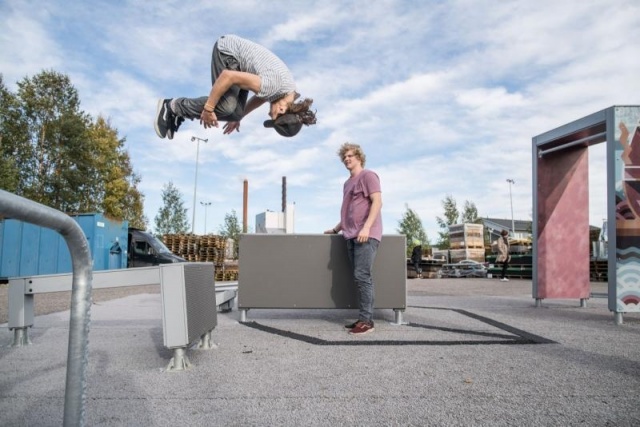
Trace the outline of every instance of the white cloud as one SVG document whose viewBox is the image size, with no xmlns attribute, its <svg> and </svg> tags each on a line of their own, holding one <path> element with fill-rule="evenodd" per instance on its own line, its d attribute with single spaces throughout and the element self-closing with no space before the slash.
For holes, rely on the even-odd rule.
<svg viewBox="0 0 640 427">
<path fill-rule="evenodd" d="M 55 0 L 44 3 L 29 0 L 0 3 L 0 69 L 8 86 L 45 68 L 68 74 L 80 93 L 83 108 L 93 115 L 105 114 L 125 139 L 136 171 L 142 175 L 146 215 L 152 220 L 161 204 L 160 189 L 171 179 L 182 192 L 188 209 L 192 207 L 196 150 L 191 135 L 210 140 L 200 145 L 197 199 L 213 201 L 208 211 L 207 229 L 222 223 L 225 214 L 234 209 L 241 215 L 243 178 L 250 181 L 249 223 L 260 210 L 280 208 L 281 176 L 287 176 L 289 201 L 296 201 L 296 231 L 319 232 L 336 224 L 345 170 L 334 153 L 345 140 L 360 143 L 368 154 L 368 166 L 380 173 L 383 187 L 385 229 L 393 233 L 407 203 L 421 215 L 431 239 L 436 237 L 435 217 L 442 214 L 441 200 L 449 193 L 462 205 L 466 199 L 475 202 L 481 215 L 510 217 L 507 177 L 515 180 L 513 200 L 515 218 L 531 218 L 531 137 L 614 104 L 636 104 L 640 85 L 635 51 L 640 28 L 636 23 L 640 8 L 636 1 L 490 1 L 406 2 L 400 1 L 284 2 L 281 8 L 262 1 L 149 3 L 133 1 L 66 2 Z M 239 133 L 222 136 L 222 130 L 204 130 L 196 121 L 184 123 L 173 141 L 157 139 L 152 124 L 158 97 L 201 96 L 210 88 L 210 53 L 216 37 L 230 32 L 261 42 L 276 51 L 291 67 L 302 95 L 313 98 L 319 122 L 288 140 L 261 126 L 266 116 L 265 106 L 244 119 Z M 592 200 L 602 200 L 603 184 L 594 182 Z M 197 210 L 196 230 L 202 229 L 204 209 Z M 594 201 L 594 223 L 599 226 L 602 214 Z M 594 160 L 594 169 L 602 169 L 602 161 Z"/>
</svg>

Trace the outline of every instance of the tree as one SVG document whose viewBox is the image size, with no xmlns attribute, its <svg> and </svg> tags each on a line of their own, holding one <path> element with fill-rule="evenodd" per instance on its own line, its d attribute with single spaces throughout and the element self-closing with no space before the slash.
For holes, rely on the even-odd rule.
<svg viewBox="0 0 640 427">
<path fill-rule="evenodd" d="M 0 188 L 13 193 L 21 194 L 21 188 L 24 182 L 23 177 L 30 167 L 30 162 L 33 157 L 31 145 L 29 144 L 28 137 L 27 126 L 26 122 L 21 114 L 17 97 L 8 90 L 4 84 L 3 77 L 0 73 Z"/>
<path fill-rule="evenodd" d="M 397 229 L 398 233 L 406 236 L 406 253 L 409 257 L 414 246 L 415 246 L 414 241 L 419 241 L 422 246 L 427 248 L 431 247 L 425 232 L 419 215 L 405 204 L 406 211 L 403 215 L 402 220 L 398 221 L 399 228 Z"/>
<path fill-rule="evenodd" d="M 129 221 L 130 225 L 144 229 L 146 225 L 142 204 L 144 197 L 137 188 L 140 178 L 134 173 L 128 153 L 124 148 L 124 139 L 118 138 L 117 131 L 101 116 L 95 121 L 80 109 L 79 95 L 67 76 L 53 71 L 44 71 L 31 78 L 25 78 L 19 82 L 17 96 L 9 92 L 4 85 L 0 75 L 0 187 L 17 194 L 67 213 L 101 212 L 112 219 Z"/>
<path fill-rule="evenodd" d="M 465 224 L 468 223 L 478 223 L 479 221 L 478 212 L 475 203 L 471 202 L 467 200 L 464 204 L 463 209 L 461 216 L 461 222 Z"/>
<path fill-rule="evenodd" d="M 448 193 L 445 198 L 441 203 L 444 210 L 444 219 L 436 216 L 436 221 L 442 231 L 438 232 L 439 236 L 439 240 L 437 244 L 439 249 L 445 249 L 449 248 L 449 225 L 458 224 L 459 213 L 455 199 Z"/>
<path fill-rule="evenodd" d="M 233 254 L 233 259 L 238 259 L 239 255 L 239 239 L 242 232 L 237 215 L 235 210 L 232 210 L 230 214 L 229 213 L 225 214 L 225 224 L 220 226 L 219 231 L 220 235 L 226 239 L 231 239 L 234 245 Z"/>
<path fill-rule="evenodd" d="M 95 151 L 94 156 L 100 167 L 95 169 L 93 179 L 97 189 L 96 198 L 103 212 L 110 217 L 121 218 L 128 221 L 131 227 L 142 229 L 146 229 L 147 220 L 143 213 L 143 205 L 144 197 L 139 191 L 137 187 L 140 182 L 140 178 L 133 170 L 128 153 L 124 148 L 125 138 L 118 138 L 118 130 L 112 127 L 109 121 L 100 116 L 97 120 L 89 126 L 88 133 L 89 138 L 95 142 Z"/>
<path fill-rule="evenodd" d="M 187 210 L 184 206 L 182 195 L 171 181 L 163 186 L 162 195 L 163 205 L 159 210 L 155 218 L 156 235 L 161 236 L 165 234 L 181 234 L 187 232 L 189 225 L 186 214 Z"/>
<path fill-rule="evenodd" d="M 65 212 L 76 212 L 84 210 L 92 204 L 89 200 L 93 196 L 86 178 L 91 175 L 91 169 L 94 163 L 92 141 L 87 138 L 86 131 L 90 118 L 79 109 L 80 103 L 78 94 L 67 76 L 53 71 L 44 71 L 30 79 L 26 78 L 18 83 L 18 97 L 22 114 L 26 120 L 29 140 L 34 150 L 35 157 L 31 161 L 33 168 L 27 171 L 26 182 L 23 190 L 26 197 Z"/>
</svg>

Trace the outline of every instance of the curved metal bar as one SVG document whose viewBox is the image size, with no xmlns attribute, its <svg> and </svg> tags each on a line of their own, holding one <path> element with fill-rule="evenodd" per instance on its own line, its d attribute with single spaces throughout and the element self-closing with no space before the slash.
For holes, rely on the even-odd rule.
<svg viewBox="0 0 640 427">
<path fill-rule="evenodd" d="M 86 369 L 88 357 L 88 338 L 90 326 L 90 315 L 92 280 L 92 262 L 90 250 L 86 237 L 77 222 L 62 212 L 0 189 L 0 214 L 13 218 L 55 230 L 64 237 L 71 255 L 73 272 L 66 381 L 64 415 L 64 425 L 84 425 L 84 409 L 86 378 Z"/>
</svg>

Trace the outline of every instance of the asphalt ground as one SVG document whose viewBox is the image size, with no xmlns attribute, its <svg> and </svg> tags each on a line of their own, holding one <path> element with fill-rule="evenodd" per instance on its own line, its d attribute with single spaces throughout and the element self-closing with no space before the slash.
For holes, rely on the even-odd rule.
<svg viewBox="0 0 640 427">
<path fill-rule="evenodd" d="M 623 325 L 617 325 L 607 308 L 606 283 L 592 283 L 593 297 L 581 308 L 578 300 L 544 300 L 541 308 L 534 305 L 530 280 L 462 279 L 408 279 L 408 307 L 403 316 L 404 325 L 395 325 L 392 310 L 375 310 L 375 332 L 361 337 L 350 336 L 342 325 L 355 319 L 355 310 L 250 310 L 244 325 L 237 310 L 218 314 L 218 325 L 212 334 L 217 349 L 187 351 L 192 367 L 182 372 L 166 372 L 172 352 L 164 347 L 159 287 L 152 287 L 143 294 L 122 289 L 99 301 L 97 289 L 92 306 L 84 422 L 92 426 L 254 425 L 259 426 L 411 425 L 520 426 L 636 426 L 640 424 L 640 314 L 625 314 Z M 61 426 L 64 406 L 69 311 L 39 314 L 44 304 L 35 303 L 38 316 L 30 333 L 32 345 L 9 349 L 14 334 L 4 324 L 0 330 L 0 426 Z"/>
</svg>

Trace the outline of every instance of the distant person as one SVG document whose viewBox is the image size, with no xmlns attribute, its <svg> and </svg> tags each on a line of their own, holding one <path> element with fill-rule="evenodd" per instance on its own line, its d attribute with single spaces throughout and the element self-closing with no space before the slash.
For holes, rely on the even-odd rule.
<svg viewBox="0 0 640 427">
<path fill-rule="evenodd" d="M 219 38 L 214 45 L 211 62 L 211 77 L 212 85 L 209 95 L 196 98 L 184 98 L 162 99 L 158 101 L 154 127 L 158 137 L 171 139 L 185 119 L 199 119 L 205 128 L 218 127 L 220 121 L 226 122 L 223 128 L 226 135 L 240 130 L 240 122 L 247 115 L 266 102 L 270 103 L 269 115 L 271 119 L 264 122 L 264 127 L 273 128 L 281 135 L 288 137 L 296 135 L 303 125 L 311 125 L 316 123 L 315 112 L 308 110 L 314 101 L 308 98 L 295 103 L 299 95 L 291 72 L 282 60 L 263 46 L 234 35 L 226 35 Z M 254 95 L 247 101 L 248 91 L 253 91 Z"/>
<path fill-rule="evenodd" d="M 418 278 L 422 278 L 422 270 L 421 265 L 422 257 L 423 253 L 422 246 L 419 241 L 413 243 L 419 243 L 413 248 L 412 252 L 411 259 L 416 273 Z"/>
<path fill-rule="evenodd" d="M 509 232 L 506 230 L 501 230 L 501 237 L 499 237 L 497 241 L 498 255 L 496 261 L 502 263 L 501 281 L 506 282 L 510 280 L 506 276 L 507 269 L 511 258 L 509 253 L 510 247 L 508 237 Z"/>
<path fill-rule="evenodd" d="M 374 305 L 374 285 L 372 276 L 373 264 L 382 236 L 382 227 L 381 212 L 382 202 L 380 181 L 378 175 L 374 172 L 365 168 L 366 156 L 358 144 L 344 143 L 338 151 L 338 155 L 350 174 L 343 187 L 343 198 L 340 216 L 340 221 L 333 229 L 323 232 L 327 234 L 336 234 L 341 231 L 346 242 L 348 256 L 351 264 L 353 277 L 356 288 L 359 311 L 358 320 L 351 324 L 345 325 L 350 334 L 363 335 L 374 331 L 373 311 Z"/>
</svg>

